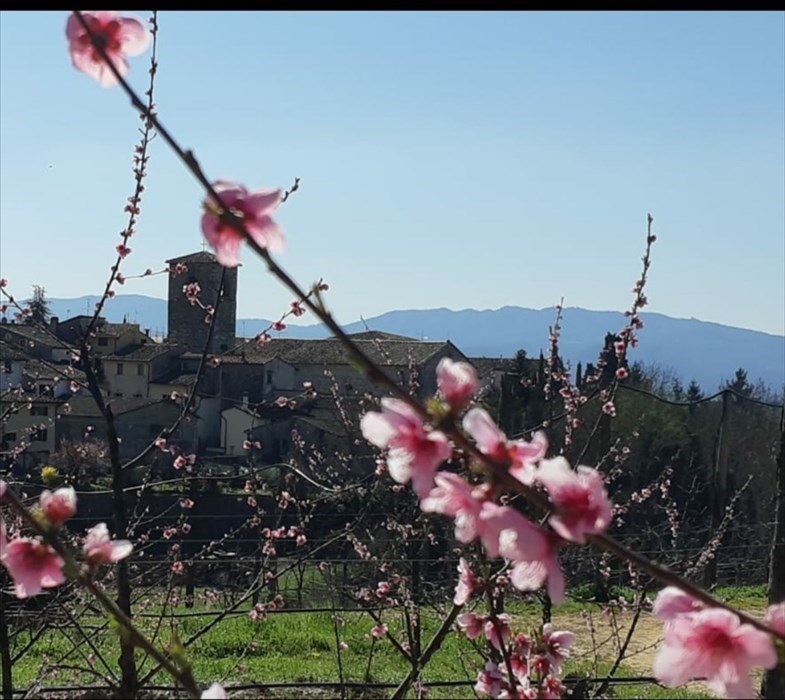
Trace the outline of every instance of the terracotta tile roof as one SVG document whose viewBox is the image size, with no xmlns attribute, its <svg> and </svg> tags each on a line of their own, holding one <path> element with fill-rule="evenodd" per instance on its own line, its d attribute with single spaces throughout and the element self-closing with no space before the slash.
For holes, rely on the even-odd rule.
<svg viewBox="0 0 785 700">
<path fill-rule="evenodd" d="M 158 376 L 151 381 L 151 384 L 172 385 L 176 385 L 189 386 L 193 385 L 196 379 L 196 372 L 191 373 L 183 372 L 181 369 L 176 368 L 167 371 L 163 374 Z"/>
<path fill-rule="evenodd" d="M 186 264 L 191 263 L 218 263 L 215 257 L 212 253 L 205 251 L 199 251 L 194 253 L 184 255 L 166 260 L 165 262 L 169 264 L 174 263 L 182 263 Z"/>
<path fill-rule="evenodd" d="M 7 323 L 5 324 L 0 324 L 0 337 L 6 337 L 9 335 L 14 335 L 19 338 L 23 338 L 35 343 L 48 346 L 52 348 L 70 348 L 65 343 L 49 333 L 34 325 L 19 324 L 13 323 Z"/>
<path fill-rule="evenodd" d="M 0 402 L 5 403 L 14 403 L 18 405 L 27 403 L 63 404 L 65 399 L 55 398 L 50 395 L 41 395 L 24 392 L 18 393 L 14 390 L 8 390 L 0 395 Z"/>
<path fill-rule="evenodd" d="M 235 363 L 244 361 L 251 364 L 263 364 L 275 358 L 279 358 L 292 365 L 343 365 L 350 364 L 348 354 L 341 342 L 335 339 L 314 340 L 273 339 L 258 348 L 253 339 L 233 352 L 221 356 L 222 360 Z M 388 366 L 407 366 L 411 363 L 421 364 L 448 345 L 450 341 L 382 340 L 356 340 L 357 346 L 379 365 Z"/>
<path fill-rule="evenodd" d="M 143 408 L 151 407 L 157 404 L 164 404 L 177 409 L 176 403 L 168 399 L 163 399 L 139 397 L 118 397 L 106 399 L 107 403 L 116 417 Z M 74 396 L 68 402 L 70 409 L 68 415 L 75 416 L 100 417 L 101 414 L 95 401 L 92 397 Z"/>
<path fill-rule="evenodd" d="M 135 361 L 142 362 L 149 361 L 157 357 L 173 350 L 177 350 L 178 346 L 174 344 L 156 343 L 151 341 L 142 345 L 129 347 L 113 354 L 104 356 L 104 359 L 119 361 Z"/>
</svg>

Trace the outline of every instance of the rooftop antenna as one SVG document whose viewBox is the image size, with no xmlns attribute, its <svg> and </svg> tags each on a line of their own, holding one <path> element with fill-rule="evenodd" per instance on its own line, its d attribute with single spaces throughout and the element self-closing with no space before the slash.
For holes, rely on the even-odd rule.
<svg viewBox="0 0 785 700">
<path fill-rule="evenodd" d="M 203 253 L 204 252 L 206 251 L 206 247 L 207 245 L 205 240 L 203 238 L 201 244 Z"/>
</svg>

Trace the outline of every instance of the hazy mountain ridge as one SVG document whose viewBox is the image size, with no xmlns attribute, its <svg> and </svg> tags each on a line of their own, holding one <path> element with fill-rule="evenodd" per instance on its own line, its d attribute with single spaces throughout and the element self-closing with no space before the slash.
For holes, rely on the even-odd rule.
<svg viewBox="0 0 785 700">
<path fill-rule="evenodd" d="M 751 382 L 761 379 L 778 392 L 785 383 L 785 337 L 693 319 L 674 318 L 656 313 L 642 313 L 645 326 L 640 333 L 640 347 L 631 351 L 629 358 L 672 368 L 686 383 L 695 378 L 706 391 L 712 391 L 724 380 L 729 379 L 738 367 L 746 369 Z M 468 356 L 511 356 L 521 347 L 532 357 L 542 351 L 547 352 L 549 327 L 555 322 L 555 308 L 535 310 L 507 305 L 497 310 L 451 309 L 397 310 L 345 326 L 350 333 L 369 328 L 418 338 L 449 339 Z M 572 363 L 595 361 L 606 332 L 620 330 L 626 323 L 621 312 L 596 311 L 570 307 L 564 309 L 561 340 L 562 354 Z M 165 335 L 167 317 L 166 300 L 138 295 L 119 295 L 107 303 L 104 314 L 108 320 L 118 322 L 124 319 L 149 329 L 153 335 Z M 53 314 L 61 318 L 91 312 L 98 297 L 91 296 L 72 299 L 49 299 Z M 293 338 L 324 338 L 327 334 L 322 324 L 289 325 L 282 335 Z M 252 336 L 268 327 L 271 321 L 263 319 L 237 319 L 237 335 Z"/>
</svg>

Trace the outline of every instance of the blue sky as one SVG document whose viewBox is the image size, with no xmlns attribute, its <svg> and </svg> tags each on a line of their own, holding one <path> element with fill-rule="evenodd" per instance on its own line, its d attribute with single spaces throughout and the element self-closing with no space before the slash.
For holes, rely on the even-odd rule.
<svg viewBox="0 0 785 700">
<path fill-rule="evenodd" d="M 158 106 L 161 119 L 187 147 L 193 147 L 210 177 L 240 181 L 250 188 L 285 186 L 301 176 L 302 189 L 278 211 L 289 241 L 280 262 L 305 285 L 322 276 L 332 286 L 327 299 L 340 322 L 399 308 L 495 308 L 511 304 L 542 309 L 559 302 L 591 309 L 625 309 L 639 271 L 647 212 L 654 213 L 657 237 L 649 288 L 650 310 L 783 334 L 785 330 L 785 13 L 238 13 L 164 12 L 160 14 Z M 0 14 L 0 271 L 20 298 L 42 283 L 51 297 L 70 297 L 99 292 L 108 274 L 132 185 L 130 162 L 139 122 L 119 89 L 104 89 L 71 67 L 64 34 L 67 13 L 4 12 Z M 155 142 L 140 223 L 124 273 L 161 268 L 165 259 L 200 249 L 200 188 L 159 140 Z M 292 299 L 246 250 L 240 274 L 239 316 L 276 317 Z M 132 280 L 117 291 L 165 297 L 166 279 Z M 131 83 L 143 90 L 149 53 L 132 60 Z"/>
</svg>

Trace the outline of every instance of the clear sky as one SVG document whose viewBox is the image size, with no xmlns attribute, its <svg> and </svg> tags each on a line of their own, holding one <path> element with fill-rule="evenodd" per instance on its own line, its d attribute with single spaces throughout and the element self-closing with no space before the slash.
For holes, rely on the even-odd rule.
<svg viewBox="0 0 785 700">
<path fill-rule="evenodd" d="M 783 334 L 785 330 L 785 13 L 525 13 L 317 13 L 161 12 L 157 104 L 161 119 L 187 147 L 193 147 L 210 177 L 237 180 L 252 188 L 287 186 L 301 176 L 302 189 L 278 211 L 289 241 L 280 262 L 305 285 L 322 276 L 332 286 L 327 299 L 340 322 L 399 308 L 497 308 L 506 304 L 540 308 L 558 303 L 600 310 L 626 309 L 640 266 L 647 212 L 653 212 L 657 237 L 649 288 L 650 310 Z M 71 67 L 64 32 L 67 13 L 3 12 L 0 16 L 0 271 L 18 297 L 30 296 L 32 284 L 42 284 L 53 298 L 98 293 L 106 278 L 125 219 L 122 209 L 133 188 L 130 164 L 139 122 L 119 88 L 105 89 Z M 165 259 L 201 249 L 199 187 L 159 140 L 154 144 L 140 226 L 123 269 L 127 275 L 162 266 Z M 292 300 L 246 250 L 240 274 L 239 316 L 275 318 Z M 166 279 L 131 280 L 117 292 L 166 297 Z M 144 90 L 149 53 L 132 60 L 131 83 Z"/>
</svg>

